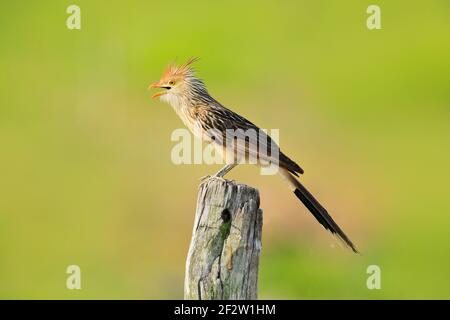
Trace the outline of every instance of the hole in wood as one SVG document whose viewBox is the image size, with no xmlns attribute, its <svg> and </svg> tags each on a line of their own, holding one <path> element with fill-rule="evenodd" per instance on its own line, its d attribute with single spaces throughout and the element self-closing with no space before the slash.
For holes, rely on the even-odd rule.
<svg viewBox="0 0 450 320">
<path fill-rule="evenodd" d="M 231 214 L 228 209 L 224 209 L 221 214 L 221 217 L 224 223 L 226 223 L 230 221 L 231 219 Z"/>
</svg>

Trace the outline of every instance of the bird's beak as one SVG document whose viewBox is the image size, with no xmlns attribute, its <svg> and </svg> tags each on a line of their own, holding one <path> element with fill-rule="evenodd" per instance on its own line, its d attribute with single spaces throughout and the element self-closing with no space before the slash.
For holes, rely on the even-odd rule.
<svg viewBox="0 0 450 320">
<path fill-rule="evenodd" d="M 149 85 L 148 89 L 159 88 L 163 87 L 162 86 L 159 81 Z M 153 95 L 152 96 L 153 100 L 154 99 L 158 97 L 167 93 L 167 91 L 160 91 L 162 92 L 158 92 Z"/>
</svg>

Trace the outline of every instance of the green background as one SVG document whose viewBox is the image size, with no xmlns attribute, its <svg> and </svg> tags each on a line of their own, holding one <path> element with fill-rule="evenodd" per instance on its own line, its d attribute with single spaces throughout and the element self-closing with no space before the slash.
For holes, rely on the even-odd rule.
<svg viewBox="0 0 450 320">
<path fill-rule="evenodd" d="M 191 234 L 199 177 L 218 171 L 219 166 L 172 164 L 170 133 L 183 125 L 169 106 L 151 99 L 147 86 L 158 79 L 166 65 L 176 57 L 181 62 L 194 55 L 202 58 L 195 66 L 215 98 L 265 129 L 279 128 L 282 149 L 305 169 L 304 183 L 315 193 L 362 252 L 360 257 L 344 249 L 309 215 L 277 176 L 261 176 L 257 169 L 246 165 L 235 169 L 228 176 L 260 189 L 264 212 L 263 249 L 260 267 L 260 298 L 315 299 L 450 298 L 450 202 L 449 198 L 450 128 L 450 2 L 445 0 L 421 1 L 375 1 L 381 8 L 382 30 L 367 30 L 366 23 L 368 1 L 94 1 L 80 0 L 82 30 L 67 30 L 66 25 L 68 1 L 3 1 L 0 7 L 0 298 L 130 299 L 182 298 L 184 265 Z M 66 290 L 66 267 L 72 263 L 82 267 L 82 290 Z M 381 290 L 367 290 L 367 268 L 372 263 L 381 267 Z"/>
</svg>

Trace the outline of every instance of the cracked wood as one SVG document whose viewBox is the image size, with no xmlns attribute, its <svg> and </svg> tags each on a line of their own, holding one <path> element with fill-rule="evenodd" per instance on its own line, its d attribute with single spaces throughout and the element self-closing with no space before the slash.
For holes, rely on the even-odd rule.
<svg viewBox="0 0 450 320">
<path fill-rule="evenodd" d="M 258 271 L 261 248 L 262 218 L 262 211 L 259 207 L 260 201 L 258 190 L 248 186 L 219 178 L 209 178 L 200 185 L 192 238 L 186 263 L 184 298 L 200 300 L 231 299 L 247 300 L 257 298 Z"/>
</svg>

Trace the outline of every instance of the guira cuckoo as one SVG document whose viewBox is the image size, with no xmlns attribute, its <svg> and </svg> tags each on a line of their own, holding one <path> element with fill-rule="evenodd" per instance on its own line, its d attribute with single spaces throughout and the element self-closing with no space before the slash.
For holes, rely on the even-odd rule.
<svg viewBox="0 0 450 320">
<path fill-rule="evenodd" d="M 240 159 L 256 158 L 260 165 L 262 161 L 278 163 L 278 173 L 285 179 L 296 196 L 307 208 L 324 228 L 339 238 L 352 250 L 357 253 L 357 249 L 350 240 L 325 209 L 315 198 L 296 178 L 304 172 L 302 168 L 279 150 L 278 145 L 273 140 L 250 121 L 225 107 L 209 94 L 203 81 L 196 76 L 192 64 L 198 59 L 192 58 L 185 63 L 179 66 L 173 64 L 168 66 L 159 81 L 151 84 L 149 88 L 162 88 L 163 90 L 154 94 L 151 98 L 159 98 L 171 105 L 177 114 L 188 128 L 196 135 L 202 139 L 214 143 L 222 157 L 229 159 L 231 153 L 233 161 L 227 163 L 215 176 L 222 177 L 238 164 Z M 231 143 L 226 135 L 229 130 L 242 132 L 232 137 L 236 143 Z M 253 132 L 257 139 L 249 139 L 247 132 Z M 254 145 L 256 140 L 259 145 Z M 276 152 L 271 152 L 274 148 Z"/>
</svg>

